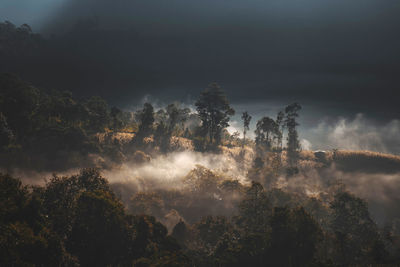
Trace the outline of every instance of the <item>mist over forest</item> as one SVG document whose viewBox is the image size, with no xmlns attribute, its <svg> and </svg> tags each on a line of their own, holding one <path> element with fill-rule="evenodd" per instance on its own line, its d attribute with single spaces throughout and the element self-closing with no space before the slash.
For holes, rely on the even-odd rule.
<svg viewBox="0 0 400 267">
<path fill-rule="evenodd" d="M 399 69 L 399 5 L 394 1 L 379 2 L 375 0 L 329 3 L 325 1 L 223 1 L 145 1 L 41 0 L 37 2 L 4 0 L 0 5 L 0 266 L 361 266 L 400 266 L 400 117 L 398 103 Z"/>
</svg>

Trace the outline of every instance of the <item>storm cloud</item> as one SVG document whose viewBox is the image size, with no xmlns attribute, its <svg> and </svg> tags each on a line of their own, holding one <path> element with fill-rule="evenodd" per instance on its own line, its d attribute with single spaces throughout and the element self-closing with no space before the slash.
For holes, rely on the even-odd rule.
<svg viewBox="0 0 400 267">
<path fill-rule="evenodd" d="M 195 98 L 208 83 L 218 81 L 226 91 L 234 104 L 272 103 L 288 103 L 297 101 L 325 115 L 329 113 L 338 116 L 363 113 L 371 117 L 389 120 L 399 118 L 398 100 L 400 83 L 400 37 L 398 33 L 400 29 L 400 4 L 396 1 L 363 0 L 347 1 L 306 0 L 300 1 L 288 0 L 214 1 L 152 0 L 148 1 L 66 0 L 51 5 L 44 0 L 29 4 L 24 0 L 15 1 L 5 0 L 0 13 L 0 18 L 30 23 L 45 36 L 53 34 L 51 54 L 41 57 L 35 69 L 25 69 L 26 64 L 9 64 L 1 66 L 0 70 L 19 73 L 24 78 L 40 86 L 70 90 L 79 95 L 99 94 L 113 103 L 125 107 L 138 102 L 146 93 L 166 101 L 185 100 L 189 97 Z M 36 7 L 29 14 L 29 5 Z"/>
</svg>

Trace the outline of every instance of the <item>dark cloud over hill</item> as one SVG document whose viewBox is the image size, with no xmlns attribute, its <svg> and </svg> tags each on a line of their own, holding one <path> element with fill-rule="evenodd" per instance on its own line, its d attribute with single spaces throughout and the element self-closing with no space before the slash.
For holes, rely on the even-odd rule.
<svg viewBox="0 0 400 267">
<path fill-rule="evenodd" d="M 48 3 L 43 0 L 35 5 L 35 12 L 43 18 L 41 23 L 32 22 L 44 35 L 55 34 L 48 49 L 32 62 L 31 58 L 21 63 L 11 59 L 9 65 L 2 64 L 1 71 L 16 72 L 39 85 L 71 90 L 79 94 L 99 94 L 123 106 L 127 106 L 148 94 L 164 100 L 186 99 L 188 95 L 195 97 L 210 81 L 218 81 L 228 91 L 231 101 L 240 104 L 258 102 L 288 103 L 296 100 L 320 110 L 335 110 L 336 115 L 354 114 L 362 112 L 375 117 L 399 118 L 398 100 L 400 60 L 399 46 L 400 6 L 396 1 L 361 0 L 351 1 L 318 1 L 314 0 L 298 1 L 287 0 L 259 1 L 183 1 L 179 0 L 167 1 L 111 1 L 75 0 L 60 2 L 47 9 Z M 18 2 L 14 1 L 7 7 L 18 11 Z M 14 12 L 15 21 L 21 21 L 18 12 Z"/>
</svg>

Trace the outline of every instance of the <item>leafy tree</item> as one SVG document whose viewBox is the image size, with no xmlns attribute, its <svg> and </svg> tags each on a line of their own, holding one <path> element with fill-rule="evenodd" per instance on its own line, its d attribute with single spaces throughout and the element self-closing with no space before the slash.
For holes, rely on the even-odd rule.
<svg viewBox="0 0 400 267">
<path fill-rule="evenodd" d="M 244 113 L 243 111 L 242 117 L 241 117 L 243 121 L 243 146 L 245 145 L 246 135 L 246 134 L 249 129 L 249 125 L 252 118 L 248 113 L 246 110 Z"/>
<path fill-rule="evenodd" d="M 96 191 L 92 192 L 86 192 L 81 195 L 77 201 L 76 219 L 73 224 L 71 234 L 68 242 L 68 246 L 71 252 L 78 256 L 81 266 L 115 266 L 121 264 L 128 253 L 128 236 L 127 229 L 124 218 L 124 209 L 122 204 L 113 197 L 109 192 L 103 191 Z"/>
<path fill-rule="evenodd" d="M 178 122 L 180 114 L 180 110 L 178 108 L 175 104 L 169 104 L 166 109 L 168 116 L 168 130 L 170 134 L 171 135 L 175 128 Z"/>
<path fill-rule="evenodd" d="M 277 147 L 279 151 L 282 151 L 283 147 L 283 132 L 285 127 L 284 122 L 285 115 L 284 112 L 280 111 L 279 111 L 277 115 L 276 122 L 278 129 L 278 130 L 276 134 L 277 143 L 278 147 Z"/>
<path fill-rule="evenodd" d="M 42 201 L 42 190 L 35 188 L 28 190 L 28 187 L 22 185 L 21 181 L 8 175 L 0 174 L 0 266 L 77 266 L 76 260 L 66 251 L 62 241 L 58 236 L 47 227 L 49 224 L 48 219 L 43 212 Z"/>
<path fill-rule="evenodd" d="M 164 213 L 164 202 L 160 195 L 155 192 L 139 192 L 132 197 L 130 202 L 129 209 L 130 210 L 132 214 L 145 214 L 153 216 L 161 217 Z"/>
<path fill-rule="evenodd" d="M 298 208 L 292 210 L 286 207 L 275 208 L 271 218 L 271 243 L 268 251 L 266 260 L 271 263 L 272 266 L 309 266 L 313 263 L 317 248 L 318 243 L 322 238 L 321 233 L 322 233 L 316 221 L 302 208 Z"/>
<path fill-rule="evenodd" d="M 262 185 L 259 183 L 253 181 L 251 186 L 246 192 L 243 200 L 239 204 L 239 215 L 236 219 L 237 223 L 244 229 L 249 232 L 265 233 L 266 229 L 267 222 L 271 212 L 271 206 L 267 197 L 267 195 Z"/>
<path fill-rule="evenodd" d="M 229 116 L 234 115 L 234 110 L 230 106 L 226 96 L 218 84 L 212 82 L 209 87 L 202 92 L 199 99 L 195 103 L 197 110 L 199 116 L 202 122 L 202 129 L 204 134 L 208 136 L 211 145 L 220 145 L 222 130 L 229 126 Z"/>
<path fill-rule="evenodd" d="M 209 195 L 213 195 L 214 193 L 218 193 L 218 183 L 220 182 L 221 178 L 212 171 L 200 165 L 196 165 L 196 167 L 192 170 L 184 177 L 183 181 L 185 186 L 191 193 L 195 194 L 204 195 L 204 194 Z"/>
<path fill-rule="evenodd" d="M 367 203 L 363 200 L 347 192 L 337 192 L 330 206 L 332 210 L 332 220 L 330 226 L 335 236 L 337 247 L 337 256 L 336 260 L 341 264 L 347 265 L 364 264 L 372 262 L 377 255 L 374 255 L 380 245 L 380 238 L 377 230 L 377 226 L 371 218 L 368 209 Z"/>
<path fill-rule="evenodd" d="M 26 187 L 22 185 L 21 181 L 10 176 L 0 173 L 0 220 L 1 224 L 22 220 L 24 215 L 23 212 L 24 209 L 28 200 L 28 192 Z"/>
<path fill-rule="evenodd" d="M 169 151 L 170 147 L 171 132 L 170 131 L 164 122 L 165 121 L 162 121 L 157 124 L 156 129 L 154 133 L 154 139 L 155 143 L 159 146 L 161 152 L 165 152 L 164 153 Z"/>
<path fill-rule="evenodd" d="M 0 102 L 1 100 L 0 112 L 7 118 L 7 122 L 11 130 L 13 130 L 17 138 L 21 141 L 25 141 L 31 132 L 34 120 L 34 117 L 37 112 L 40 105 L 41 92 L 37 89 L 22 81 L 15 76 L 10 74 L 0 74 L 0 85 L 1 91 Z"/>
<path fill-rule="evenodd" d="M 103 178 L 97 170 L 93 169 L 84 169 L 79 174 L 68 177 L 53 176 L 51 180 L 46 185 L 46 187 L 43 193 L 43 206 L 46 215 L 51 221 L 50 228 L 61 237 L 68 238 L 71 230 L 72 224 L 76 218 L 76 207 L 78 199 L 83 192 L 93 192 L 99 190 L 111 192 L 107 180 Z"/>
<path fill-rule="evenodd" d="M 162 224 L 156 221 L 154 217 L 143 215 L 139 215 L 137 216 L 127 216 L 128 223 L 134 230 L 134 239 L 131 247 L 134 258 L 134 266 L 188 266 L 189 261 L 181 252 L 179 244 L 171 237 L 167 236 L 168 231 Z M 165 262 L 169 262 L 170 265 L 165 265 Z"/>
<path fill-rule="evenodd" d="M 182 244 L 184 243 L 189 236 L 189 231 L 184 221 L 180 220 L 174 227 L 171 235 L 179 242 Z"/>
<path fill-rule="evenodd" d="M 153 125 L 155 120 L 154 115 L 154 110 L 153 106 L 149 103 L 145 103 L 143 108 L 142 110 L 138 112 L 139 124 L 139 128 L 137 133 L 135 137 L 136 142 L 140 143 L 138 144 L 143 144 L 143 138 L 147 137 L 153 133 Z"/>
<path fill-rule="evenodd" d="M 115 107 L 112 107 L 110 112 L 111 120 L 111 126 L 114 131 L 117 131 L 122 128 L 123 124 L 121 117 L 122 115 L 122 111 L 118 108 L 114 106 Z"/>
<path fill-rule="evenodd" d="M 238 236 L 235 232 L 225 232 L 219 239 L 213 254 L 212 263 L 216 266 L 243 266 L 247 265 L 252 266 L 256 266 L 254 254 L 255 250 L 251 251 L 250 247 L 243 245 L 248 237 L 242 237 Z"/>
<path fill-rule="evenodd" d="M 267 149 L 267 151 L 272 151 L 273 141 L 278 134 L 279 136 L 279 130 L 278 125 L 272 118 L 268 117 L 264 117 L 257 122 L 255 133 L 256 135 L 256 143 L 257 145 L 261 145 Z"/>
<path fill-rule="evenodd" d="M 43 100 L 39 111 L 41 116 L 45 117 L 50 116 L 52 117 L 59 123 L 70 126 L 75 126 L 79 122 L 89 120 L 89 115 L 90 113 L 88 107 L 78 102 L 72 97 L 72 93 L 68 91 L 62 92 L 54 92 L 54 95 L 48 96 Z M 95 103 L 91 102 L 91 107 L 94 108 Z M 89 122 L 89 126 L 92 125 L 93 122 Z M 92 109 L 92 116 L 94 111 Z"/>
<path fill-rule="evenodd" d="M 57 264 L 57 262 L 48 261 L 55 255 L 46 255 L 49 251 L 47 250 L 48 246 L 47 241 L 43 236 L 35 234 L 31 228 L 26 223 L 16 222 L 1 227 L 0 242 L 0 264 L 3 266 L 38 266 L 48 264 Z"/>
<path fill-rule="evenodd" d="M 270 202 L 273 207 L 284 207 L 286 206 L 291 207 L 296 206 L 297 203 L 295 198 L 294 197 L 290 192 L 286 192 L 281 189 L 277 188 L 273 188 L 267 192 L 268 198 Z"/>
<path fill-rule="evenodd" d="M 20 59 L 25 57 L 29 55 L 33 55 L 34 52 L 37 52 L 37 48 L 45 48 L 41 45 L 44 43 L 44 39 L 38 34 L 32 33 L 31 27 L 27 24 L 22 24 L 21 26 L 17 27 L 12 23 L 8 21 L 0 22 L 0 38 L 2 42 L 2 46 L 0 48 L 0 54 L 5 62 L 13 60 L 19 63 L 21 63 Z"/>
<path fill-rule="evenodd" d="M 217 217 L 209 216 L 205 216 L 200 222 L 195 225 L 195 227 L 198 231 L 199 236 L 202 241 L 203 245 L 207 252 L 212 252 L 217 244 L 220 238 L 227 232 L 232 231 L 232 225 L 228 221 L 226 217 L 222 216 L 215 216 Z"/>
<path fill-rule="evenodd" d="M 109 121 L 108 106 L 105 100 L 100 97 L 96 96 L 92 96 L 87 102 L 86 105 L 89 111 L 89 120 L 91 127 L 92 130 L 95 131 L 103 132 L 105 127 L 108 125 Z"/>
</svg>

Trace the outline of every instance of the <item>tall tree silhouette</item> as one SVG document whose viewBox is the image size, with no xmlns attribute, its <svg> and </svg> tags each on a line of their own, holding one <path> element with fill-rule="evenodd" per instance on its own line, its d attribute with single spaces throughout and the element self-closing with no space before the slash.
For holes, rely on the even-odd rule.
<svg viewBox="0 0 400 267">
<path fill-rule="evenodd" d="M 242 115 L 243 125 L 243 146 L 244 148 L 246 138 L 246 134 L 249 129 L 249 125 L 252 118 L 251 115 L 250 116 L 246 110 L 245 113 L 244 111 Z"/>
<path fill-rule="evenodd" d="M 196 105 L 198 114 L 202 122 L 202 129 L 204 133 L 208 135 L 209 140 L 212 145 L 217 145 L 220 143 L 222 130 L 229 126 L 229 117 L 235 113 L 234 109 L 230 107 L 229 102 L 225 94 L 217 83 L 212 83 L 201 93 L 200 98 L 196 101 L 195 105 Z"/>
<path fill-rule="evenodd" d="M 285 115 L 283 111 L 279 111 L 277 115 L 276 122 L 278 129 L 276 138 L 277 144 L 277 149 L 278 151 L 282 151 L 283 145 L 283 134 L 285 126 L 284 121 Z"/>
<path fill-rule="evenodd" d="M 256 141 L 257 145 L 261 145 L 264 146 L 269 152 L 272 148 L 273 142 L 279 131 L 277 123 L 271 118 L 269 117 L 262 117 L 257 123 L 255 132 L 256 136 Z"/>
<path fill-rule="evenodd" d="M 285 109 L 286 118 L 285 119 L 285 125 L 288 131 L 287 142 L 287 155 L 290 166 L 292 166 L 296 165 L 298 157 L 298 153 L 301 147 L 300 144 L 296 127 L 300 124 L 295 120 L 299 117 L 299 113 L 298 112 L 302 109 L 301 105 L 297 103 L 295 103 L 288 105 Z"/>
<path fill-rule="evenodd" d="M 154 110 L 153 106 L 149 103 L 145 103 L 143 109 L 140 111 L 138 115 L 139 119 L 139 127 L 136 139 L 140 143 L 142 142 L 144 137 L 148 136 L 153 133 L 154 115 Z"/>
</svg>

